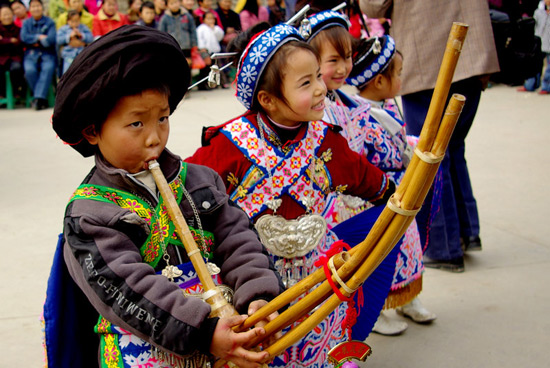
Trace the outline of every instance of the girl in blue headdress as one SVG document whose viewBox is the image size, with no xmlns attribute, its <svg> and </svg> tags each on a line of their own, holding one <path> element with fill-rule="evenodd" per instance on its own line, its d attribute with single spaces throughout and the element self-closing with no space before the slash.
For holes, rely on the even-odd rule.
<svg viewBox="0 0 550 368">
<path fill-rule="evenodd" d="M 361 41 L 356 47 L 354 65 L 347 82 L 360 90 L 353 98 L 358 104 L 370 106 L 370 114 L 366 127 L 368 132 L 364 141 L 365 153 L 370 162 L 385 171 L 396 184 L 400 183 L 410 159 L 418 138 L 406 134 L 405 124 L 401 119 L 398 109 L 393 102 L 401 87 L 401 73 L 403 62 L 402 56 L 396 49 L 394 40 L 389 36 L 383 36 Z M 423 255 L 417 224 L 414 220 L 407 230 L 401 242 L 391 289 L 385 304 L 386 309 L 397 308 L 398 313 L 406 316 L 418 323 L 428 323 L 436 318 L 435 314 L 424 308 L 417 297 L 422 289 Z M 374 327 L 374 331 L 388 335 L 398 334 L 408 327 L 405 322 L 390 319 L 383 311 Z"/>
<path fill-rule="evenodd" d="M 291 286 L 321 266 L 318 261 L 327 254 L 335 239 L 334 234 L 327 230 L 326 222 L 321 215 L 331 194 L 337 191 L 350 194 L 375 203 L 385 203 L 395 188 L 382 172 L 369 163 L 366 158 L 350 150 L 344 138 L 337 133 L 336 128 L 319 120 L 324 116 L 326 88 L 321 76 L 318 56 L 314 49 L 306 43 L 296 29 L 287 25 L 281 24 L 267 30 L 262 24 L 246 32 L 234 40 L 230 49 L 238 51 L 237 98 L 249 111 L 219 126 L 207 129 L 203 138 L 203 146 L 188 161 L 209 166 L 216 170 L 225 181 L 230 198 L 247 213 L 254 223 L 262 240 L 287 286 Z M 328 367 L 327 355 L 330 348 L 348 339 L 352 322 L 347 316 L 346 302 L 342 304 L 298 343 L 276 358 L 272 364 L 276 367 Z"/>
</svg>

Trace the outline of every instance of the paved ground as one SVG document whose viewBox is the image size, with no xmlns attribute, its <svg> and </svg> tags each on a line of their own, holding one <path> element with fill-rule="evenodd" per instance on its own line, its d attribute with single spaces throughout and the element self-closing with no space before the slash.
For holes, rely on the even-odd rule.
<svg viewBox="0 0 550 368">
<path fill-rule="evenodd" d="M 466 273 L 454 274 L 433 270 L 425 272 L 425 287 L 420 299 L 440 317 L 430 326 L 411 325 L 406 333 L 398 337 L 370 336 L 367 341 L 373 347 L 373 354 L 364 365 L 370 367 L 423 367 L 548 367 L 550 318 L 546 312 L 550 301 L 549 277 L 550 261 L 550 226 L 544 209 L 550 207 L 548 184 L 550 177 L 547 148 L 550 135 L 550 97 L 533 94 L 521 94 L 507 86 L 495 86 L 484 93 L 476 120 L 467 141 L 467 156 L 481 218 L 483 251 L 466 256 Z M 0 209 L 1 252 L 0 269 L 0 297 L 5 300 L 0 305 L 0 367 L 40 367 L 43 360 L 39 319 L 45 294 L 45 288 L 57 235 L 61 230 L 64 208 L 69 196 L 92 166 L 92 159 L 82 159 L 77 153 L 57 139 L 50 125 L 51 109 L 39 112 L 25 109 L 11 111 L 0 110 L 0 158 Z M 206 92 L 193 92 L 172 117 L 172 134 L 168 147 L 183 156 L 191 154 L 199 145 L 201 127 L 222 122 L 243 111 L 228 89 Z"/>
</svg>

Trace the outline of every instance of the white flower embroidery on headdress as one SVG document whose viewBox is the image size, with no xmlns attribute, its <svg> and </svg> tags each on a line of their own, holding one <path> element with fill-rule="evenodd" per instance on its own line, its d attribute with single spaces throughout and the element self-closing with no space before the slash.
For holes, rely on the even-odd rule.
<svg viewBox="0 0 550 368">
<path fill-rule="evenodd" d="M 382 49 L 377 53 L 372 46 L 366 53 L 357 56 L 356 60 L 354 60 L 354 66 L 352 71 L 346 81 L 349 84 L 357 87 L 361 87 L 369 82 L 377 75 L 383 72 L 389 65 L 395 54 L 395 43 L 392 37 L 386 35 L 378 39 L 381 44 Z M 364 65 L 367 57 L 371 55 L 377 55 L 368 65 Z M 376 43 L 376 39 L 373 45 L 373 47 Z"/>
<path fill-rule="evenodd" d="M 252 40 L 243 53 L 239 62 L 237 77 L 237 98 L 247 109 L 251 109 L 256 92 L 257 83 L 261 76 L 265 67 L 276 52 L 282 45 L 289 41 L 295 40 L 304 41 L 297 29 L 286 24 L 279 24 L 265 31 Z"/>
</svg>

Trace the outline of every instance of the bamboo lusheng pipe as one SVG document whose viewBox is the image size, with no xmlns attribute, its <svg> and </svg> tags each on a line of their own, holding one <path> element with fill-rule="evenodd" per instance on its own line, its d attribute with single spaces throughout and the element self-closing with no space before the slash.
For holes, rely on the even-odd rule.
<svg viewBox="0 0 550 368">
<path fill-rule="evenodd" d="M 160 193 L 164 200 L 164 204 L 171 219 L 191 261 L 205 292 L 203 296 L 205 300 L 211 307 L 211 317 L 224 317 L 238 314 L 232 305 L 227 302 L 221 291 L 214 282 L 207 268 L 203 258 L 191 233 L 176 201 L 172 191 L 163 174 L 157 161 L 152 159 L 148 164 L 149 169 L 153 176 Z"/>
<path fill-rule="evenodd" d="M 422 151 L 429 152 L 437 138 L 437 133 L 442 113 L 456 66 L 467 31 L 468 26 L 461 23 L 453 23 L 447 45 L 426 119 L 420 137 L 418 148 Z M 382 233 L 393 233 L 392 239 L 384 239 L 393 243 L 398 234 L 405 231 L 409 224 L 397 225 L 390 226 L 395 214 L 393 211 L 385 209 L 382 213 L 364 242 L 354 248 L 352 261 L 346 263 L 338 271 L 339 276 L 345 281 L 348 275 L 355 270 L 360 262 L 355 260 L 364 260 L 377 242 L 380 243 L 379 239 Z M 396 200 L 405 208 L 419 208 L 435 176 L 436 170 L 430 175 L 426 175 L 423 169 L 428 169 L 423 166 L 414 182 L 413 187 L 409 193 L 418 193 L 403 201 L 405 193 L 420 161 L 415 154 L 395 195 Z M 271 305 L 274 301 L 256 312 L 252 319 L 259 320 L 263 319 L 273 311 L 289 303 L 294 299 L 287 300 L 283 299 L 285 303 L 280 305 Z M 447 141 L 440 144 L 446 147 L 451 134 L 447 131 Z M 293 292 L 289 292 L 287 296 L 293 296 Z M 303 294 L 301 289 L 296 296 Z M 270 329 L 269 324 L 265 326 L 266 330 Z M 389 251 L 378 255 L 386 255 Z M 425 189 L 419 192 L 420 187 Z M 384 258 L 382 256 L 378 263 Z M 269 309 L 270 313 L 265 314 Z M 308 312 L 310 308 L 305 308 Z M 453 123 L 451 131 L 454 127 Z"/>
<path fill-rule="evenodd" d="M 355 271 L 363 259 L 369 256 L 376 243 L 397 243 L 408 227 L 412 220 L 393 228 L 388 228 L 395 214 L 392 210 L 386 208 L 381 214 L 365 241 L 350 250 L 348 255 L 354 255 L 361 250 L 356 262 L 348 262 L 344 268 L 339 268 L 343 260 L 336 258 L 335 266 L 341 279 L 346 281 L 350 274 Z M 273 322 L 265 326 L 266 334 L 252 343 L 258 343 L 303 317 L 330 294 L 331 288 L 327 283 L 323 283 L 317 288 L 283 313 Z M 245 321 L 243 328 L 250 327 L 270 314 L 291 302 L 325 278 L 323 270 L 317 270 L 311 275 L 302 280 L 293 287 L 289 289 L 254 314 Z M 420 160 L 416 154 L 412 159 L 417 161 L 415 175 L 418 179 L 411 182 L 411 187 L 406 188 L 402 186 L 397 189 L 411 194 L 399 203 L 402 208 L 411 208 L 416 209 L 420 207 L 434 179 L 437 170 L 433 166 Z M 438 157 L 444 154 L 453 130 L 465 100 L 463 96 L 454 94 L 451 99 L 443 120 L 435 138 L 432 155 Z M 391 247 L 386 253 L 378 255 L 378 262 L 372 270 L 376 268 L 389 252 Z M 384 240 L 375 237 L 376 234 L 392 237 Z"/>
<path fill-rule="evenodd" d="M 435 156 L 443 155 L 457 120 L 452 118 L 449 123 L 442 123 L 439 130 L 439 124 L 454 72 L 467 31 L 467 24 L 454 23 L 449 36 L 446 49 L 426 119 L 420 137 L 418 148 L 423 152 L 432 152 L 432 146 L 437 149 L 431 153 Z M 346 262 L 337 272 L 342 279 L 346 280 L 351 272 L 355 272 L 347 283 L 348 287 L 354 285 L 353 289 L 359 287 L 388 253 L 409 226 L 413 217 L 398 215 L 390 209 L 385 209 L 382 213 L 365 240 L 354 248 L 349 253 L 353 255 L 350 261 Z M 433 181 L 439 164 L 427 164 L 419 160 L 415 154 L 394 197 L 403 209 L 416 209 L 421 205 Z M 277 355 L 304 336 L 342 302 L 336 296 L 332 296 L 324 305 L 305 321 L 290 331 L 281 339 L 267 349 L 271 356 Z M 264 311 L 276 310 L 291 302 L 292 299 L 275 306 L 271 303 L 259 310 L 251 317 L 259 321 L 272 312 L 263 315 Z M 448 116 L 457 118 L 464 101 L 462 97 L 460 109 L 456 112 L 450 112 Z M 314 301 L 319 304 L 325 299 L 325 293 L 319 290 L 320 298 Z M 313 291 L 302 299 L 312 298 L 305 304 L 310 305 L 314 298 Z M 274 324 L 274 320 L 264 327 L 271 332 L 270 324 Z M 296 295 L 304 294 L 301 289 Z M 362 263 L 358 271 L 354 270 Z M 294 307 L 301 304 L 301 299 Z M 307 313 L 312 308 L 306 307 Z M 324 288 L 324 282 L 319 288 Z M 356 274 L 361 274 L 360 279 Z M 411 181 L 413 185 L 409 188 Z"/>
<path fill-rule="evenodd" d="M 391 217 L 391 222 L 382 235 L 375 248 L 354 274 L 350 277 L 346 285 L 354 290 L 360 287 L 390 251 L 405 232 L 415 216 L 403 216 L 385 208 L 379 218 Z M 312 329 L 328 316 L 341 302 L 337 295 L 332 295 L 321 307 L 299 325 L 285 334 L 281 339 L 265 349 L 272 356 L 276 356 L 301 339 Z M 435 140 L 434 147 L 437 151 L 433 152 L 434 156 L 441 151 L 444 153 L 465 101 L 463 96 L 454 95 L 451 99 L 443 122 Z M 422 161 L 418 166 L 422 169 L 414 173 L 411 183 L 422 182 L 422 187 L 416 192 L 405 187 L 402 204 L 411 201 L 411 197 L 415 197 L 419 200 L 425 197 L 430 187 L 436 172 L 439 166 L 439 162 L 429 163 Z M 350 261 L 346 262 L 340 270 L 341 271 L 356 260 L 361 260 L 357 250 Z M 368 244 L 370 233 L 366 240 L 354 248 L 360 249 L 364 244 Z M 432 180 L 428 181 L 424 180 L 424 171 Z M 425 166 L 430 170 L 422 170 Z M 345 296 L 345 291 L 341 290 Z"/>
<path fill-rule="evenodd" d="M 468 25 L 463 23 L 454 22 L 451 28 L 445 51 L 440 68 L 429 107 L 422 130 L 421 131 L 417 148 L 424 152 L 431 150 L 437 129 L 439 125 L 452 82 L 453 77 L 468 30 Z M 414 162 L 412 160 L 409 164 L 410 170 L 407 171 L 401 181 L 402 187 L 407 187 L 411 176 L 415 169 L 415 166 L 418 161 Z M 401 199 L 401 194 L 398 193 L 396 198 Z"/>
</svg>

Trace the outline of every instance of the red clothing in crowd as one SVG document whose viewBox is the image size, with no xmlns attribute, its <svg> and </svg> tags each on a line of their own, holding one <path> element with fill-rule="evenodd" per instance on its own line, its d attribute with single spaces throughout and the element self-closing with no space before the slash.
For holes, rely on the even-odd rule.
<svg viewBox="0 0 550 368">
<path fill-rule="evenodd" d="M 93 22 L 92 32 L 95 37 L 102 36 L 113 30 L 118 28 L 129 23 L 127 16 L 119 12 L 116 13 L 112 16 L 108 16 L 101 8 L 94 17 Z"/>
</svg>

